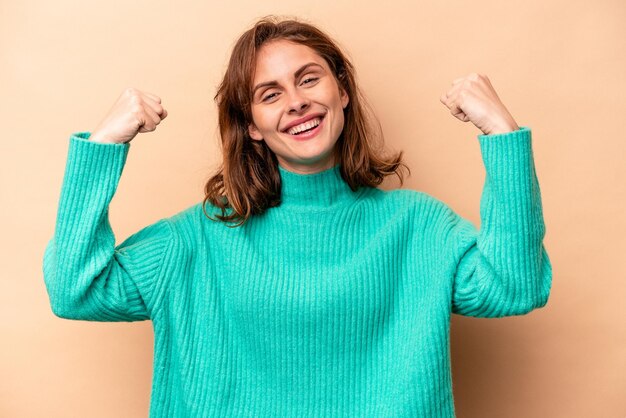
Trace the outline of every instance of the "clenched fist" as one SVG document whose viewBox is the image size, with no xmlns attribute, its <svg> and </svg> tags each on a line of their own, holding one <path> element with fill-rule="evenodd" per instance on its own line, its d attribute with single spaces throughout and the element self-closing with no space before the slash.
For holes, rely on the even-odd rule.
<svg viewBox="0 0 626 418">
<path fill-rule="evenodd" d="M 486 135 L 510 132 L 520 129 L 500 99 L 487 76 L 475 73 L 454 80 L 451 88 L 440 97 L 440 101 L 449 108 L 452 115 L 464 122 L 470 121 Z"/>
<path fill-rule="evenodd" d="M 167 112 L 161 104 L 161 100 L 158 96 L 132 88 L 127 88 L 120 96 L 107 115 L 93 132 L 89 139 L 91 141 L 105 143 L 118 143 L 118 144 L 130 142 L 138 133 L 142 133 L 154 131 L 159 123 L 167 116 Z"/>
</svg>

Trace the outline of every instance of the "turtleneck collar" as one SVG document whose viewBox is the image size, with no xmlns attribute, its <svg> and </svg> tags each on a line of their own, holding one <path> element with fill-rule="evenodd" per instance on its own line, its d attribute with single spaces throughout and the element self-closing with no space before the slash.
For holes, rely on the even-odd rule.
<svg viewBox="0 0 626 418">
<path fill-rule="evenodd" d="M 290 171 L 279 165 L 279 169 L 282 185 L 281 197 L 282 201 L 281 206 L 284 207 L 318 209 L 330 208 L 348 203 L 357 199 L 359 191 L 353 192 L 347 182 L 345 182 L 341 176 L 339 163 L 333 167 L 314 174 L 301 174 Z"/>
</svg>

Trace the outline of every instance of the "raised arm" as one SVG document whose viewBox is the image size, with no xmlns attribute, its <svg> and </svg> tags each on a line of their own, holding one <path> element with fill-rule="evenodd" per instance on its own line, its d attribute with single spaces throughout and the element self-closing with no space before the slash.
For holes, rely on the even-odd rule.
<svg viewBox="0 0 626 418">
<path fill-rule="evenodd" d="M 156 102 L 152 98 L 149 105 L 141 101 L 148 96 L 136 97 L 141 92 L 126 90 L 93 135 L 87 132 L 78 132 L 70 137 L 66 169 L 60 196 L 54 234 L 44 251 L 43 268 L 44 278 L 53 312 L 62 318 L 101 321 L 132 321 L 150 318 L 158 293 L 158 285 L 173 238 L 172 228 L 165 219 L 144 228 L 116 247 L 108 216 L 109 205 L 117 187 L 132 139 L 139 133 L 153 130 L 158 122 L 148 115 L 145 107 L 150 107 L 152 114 L 167 115 L 163 108 L 152 109 Z M 136 121 L 143 109 L 145 120 Z"/>
<path fill-rule="evenodd" d="M 547 304 L 552 280 L 552 268 L 543 243 L 545 233 L 540 192 L 533 159 L 531 130 L 526 127 L 519 128 L 514 119 L 503 104 L 486 76 L 473 73 L 455 80 L 451 88 L 441 96 L 440 101 L 449 108 L 452 115 L 464 122 L 471 122 L 484 133 L 478 137 L 486 172 L 486 177 L 480 207 L 481 227 L 480 232 L 468 221 L 456 216 L 452 230 L 454 254 L 457 265 L 453 283 L 452 312 L 468 316 L 485 317 L 498 317 L 524 314 Z"/>
<path fill-rule="evenodd" d="M 486 175 L 480 207 L 481 227 L 479 232 L 468 220 L 458 217 L 452 230 L 454 254 L 457 264 L 453 285 L 452 312 L 466 316 L 485 317 L 498 317 L 525 314 L 546 304 L 550 293 L 552 277 L 552 268 L 543 243 L 545 233 L 540 192 L 533 161 L 530 128 L 523 127 L 518 131 L 494 135 L 480 135 L 479 139 L 486 171 Z"/>
</svg>

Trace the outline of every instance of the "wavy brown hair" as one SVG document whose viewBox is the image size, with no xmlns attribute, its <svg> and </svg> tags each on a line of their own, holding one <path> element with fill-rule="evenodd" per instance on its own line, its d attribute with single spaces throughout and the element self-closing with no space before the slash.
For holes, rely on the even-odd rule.
<svg viewBox="0 0 626 418">
<path fill-rule="evenodd" d="M 252 120 L 251 106 L 253 81 L 257 53 L 265 43 L 278 40 L 286 40 L 307 46 L 325 59 L 338 83 L 348 94 L 349 102 L 344 111 L 344 127 L 334 149 L 335 161 L 340 164 L 340 174 L 354 192 L 360 187 L 377 187 L 387 175 L 396 174 L 402 185 L 403 177 L 402 168 L 410 170 L 402 161 L 402 151 L 389 157 L 382 154 L 383 135 L 380 125 L 368 106 L 356 83 L 355 71 L 352 64 L 332 39 L 313 25 L 296 20 L 269 16 L 261 19 L 250 29 L 243 33 L 234 46 L 226 72 L 215 97 L 218 109 L 223 161 L 217 172 L 206 182 L 203 206 L 204 214 L 211 220 L 205 209 L 207 201 L 221 210 L 221 214 L 216 216 L 219 220 L 241 226 L 253 215 L 262 213 L 267 209 L 281 204 L 281 181 L 277 158 L 264 141 L 256 141 L 249 138 L 248 127 Z"/>
</svg>

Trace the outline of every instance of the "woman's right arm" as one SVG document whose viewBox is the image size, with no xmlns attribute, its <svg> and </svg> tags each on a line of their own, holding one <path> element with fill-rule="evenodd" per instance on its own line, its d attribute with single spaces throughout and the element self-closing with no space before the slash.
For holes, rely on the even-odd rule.
<svg viewBox="0 0 626 418">
<path fill-rule="evenodd" d="M 115 248 L 115 238 L 108 219 L 108 208 L 116 189 L 125 163 L 131 140 L 140 132 L 151 132 L 166 114 L 162 107 L 152 108 L 156 100 L 146 105 L 144 93 L 130 89 L 124 92 L 105 120 L 94 133 L 78 132 L 70 138 L 67 162 L 59 203 L 54 234 L 45 250 L 43 264 L 44 278 L 53 312 L 62 318 L 102 321 L 132 321 L 150 318 L 158 296 L 160 278 L 174 239 L 172 226 L 164 219 L 142 229 Z M 146 111 L 144 121 L 133 122 L 142 106 L 150 107 L 150 112 Z M 156 122 L 153 115 L 159 118 Z"/>
</svg>

